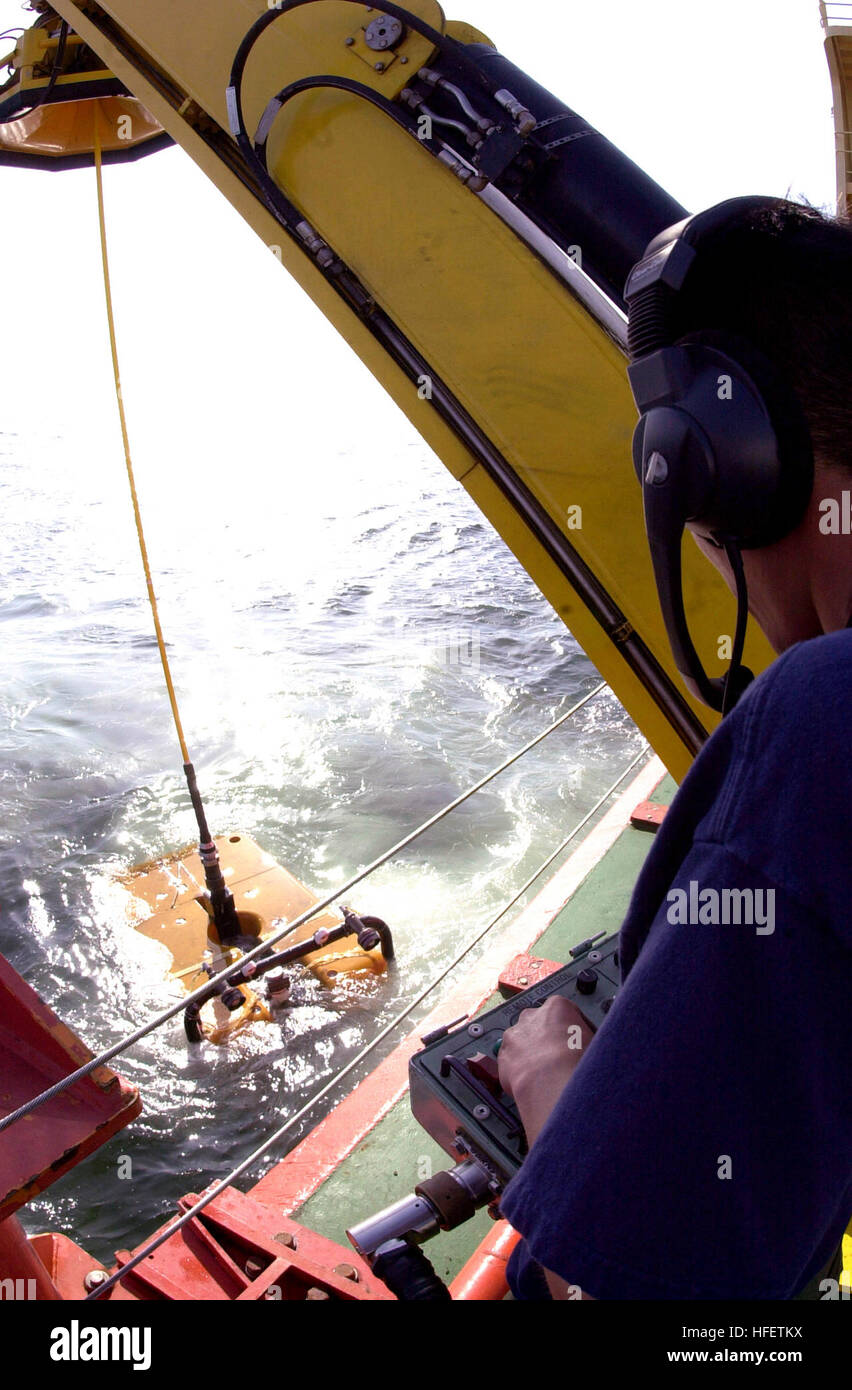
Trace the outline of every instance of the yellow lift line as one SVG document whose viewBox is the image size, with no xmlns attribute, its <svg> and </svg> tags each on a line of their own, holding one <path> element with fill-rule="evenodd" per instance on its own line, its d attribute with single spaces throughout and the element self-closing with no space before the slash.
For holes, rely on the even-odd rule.
<svg viewBox="0 0 852 1390">
<path fill-rule="evenodd" d="M 198 907 L 201 880 L 205 878 L 214 910 L 224 897 L 243 937 L 258 940 L 272 932 L 275 921 L 295 918 L 316 898 L 247 836 L 234 834 L 213 841 L 201 809 L 200 849 L 139 867 L 125 881 L 138 912 L 137 930 L 169 949 L 173 971 L 189 988 L 197 984 L 203 952 L 210 944 L 211 917 Z M 93 146 L 96 175 L 100 243 L 111 354 L 123 449 L 137 535 L 158 647 L 185 772 L 196 812 L 201 808 L 163 635 L 137 492 L 121 384 L 109 266 L 104 201 L 99 103 L 95 103 Z M 357 971 L 380 973 L 386 968 L 382 950 L 320 948 L 305 956 L 304 962 L 326 986 L 332 986 L 337 976 Z M 251 1022 L 272 1017 L 260 994 L 243 985 L 244 1006 L 230 1016 L 214 1001 L 211 1018 L 205 1025 L 209 1039 L 222 1043 Z M 327 911 L 311 919 L 293 934 L 292 943 L 305 940 L 320 927 L 338 927 L 339 913 Z M 226 886 L 219 867 L 221 855 L 231 886 Z M 163 911 L 160 900 L 175 900 Z"/>
<path fill-rule="evenodd" d="M 184 765 L 191 762 L 185 738 L 160 620 L 157 600 L 152 577 L 135 480 L 121 386 L 110 277 L 105 219 L 102 166 L 102 157 L 98 103 L 95 103 L 94 138 L 94 154 L 96 175 L 100 239 L 106 306 L 115 388 L 127 475 L 131 495 L 134 519 L 159 652 L 180 749 Z"/>
</svg>

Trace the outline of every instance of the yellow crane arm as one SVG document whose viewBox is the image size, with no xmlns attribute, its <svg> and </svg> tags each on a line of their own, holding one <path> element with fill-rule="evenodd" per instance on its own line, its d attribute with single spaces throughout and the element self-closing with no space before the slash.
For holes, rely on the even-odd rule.
<svg viewBox="0 0 852 1390">
<path fill-rule="evenodd" d="M 487 183 L 440 145 L 451 124 L 445 108 L 406 96 L 424 69 L 439 74 L 453 39 L 458 49 L 488 65 L 488 40 L 467 24 L 447 22 L 436 0 L 409 0 L 400 34 L 385 12 L 344 0 L 309 0 L 272 7 L 263 0 L 220 0 L 214 12 L 190 0 L 54 0 L 55 11 L 156 122 L 203 169 L 343 335 L 507 542 L 676 777 L 681 777 L 717 716 L 687 695 L 674 668 L 656 594 L 629 447 L 636 416 L 625 373 L 624 319 L 618 291 L 593 273 L 598 249 L 591 231 L 576 245 L 560 245 L 546 225 L 527 214 L 496 175 Z M 684 551 L 684 590 L 694 638 L 712 674 L 722 674 L 734 628 L 734 601 L 707 563 L 688 544 Z M 271 185 L 299 222 L 283 225 L 256 166 L 235 138 L 234 59 L 250 27 L 267 13 L 272 17 L 247 57 L 240 96 L 246 132 L 260 135 Z M 487 148 L 494 161 L 523 144 L 524 103 L 505 103 L 510 133 Z M 555 160 L 559 147 L 588 133 L 549 116 L 552 142 L 538 137 L 539 158 Z M 762 636 L 750 634 L 745 662 L 757 672 L 772 658 Z M 279 108 L 269 102 L 290 85 L 320 77 Z M 417 134 L 402 128 L 387 104 L 417 124 Z M 458 126 L 470 130 L 472 118 L 456 98 Z M 120 146 L 115 129 L 103 130 L 104 150 Z M 461 94 L 477 116 L 476 83 Z"/>
</svg>

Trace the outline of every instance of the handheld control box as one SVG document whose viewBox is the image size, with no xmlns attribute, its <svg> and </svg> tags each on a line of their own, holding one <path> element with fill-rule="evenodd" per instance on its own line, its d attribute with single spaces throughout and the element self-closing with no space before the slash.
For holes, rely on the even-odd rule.
<svg viewBox="0 0 852 1390">
<path fill-rule="evenodd" d="M 499 1189 L 517 1173 L 526 1151 L 522 1126 L 515 1104 L 501 1089 L 497 1075 L 497 1056 L 504 1033 L 524 1009 L 540 1005 L 555 992 L 571 1000 L 595 1030 L 599 1027 L 612 1005 L 620 986 L 619 937 L 617 933 L 597 943 L 591 939 L 573 950 L 574 960 L 546 979 L 464 1025 L 426 1040 L 427 1044 L 409 1063 L 410 1097 L 414 1117 L 454 1160 L 469 1157 L 478 1162 Z"/>
</svg>

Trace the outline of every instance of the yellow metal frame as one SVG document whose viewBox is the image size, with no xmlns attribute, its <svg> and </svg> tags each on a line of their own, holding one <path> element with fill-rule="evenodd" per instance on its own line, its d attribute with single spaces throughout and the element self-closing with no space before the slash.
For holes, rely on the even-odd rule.
<svg viewBox="0 0 852 1390">
<path fill-rule="evenodd" d="M 126 911 L 127 925 L 168 950 L 171 960 L 170 971 L 190 991 L 199 984 L 198 976 L 205 951 L 221 952 L 209 915 L 202 903 L 205 892 L 205 876 L 197 850 L 190 847 L 166 858 L 139 865 L 119 880 L 127 894 Z M 224 877 L 231 891 L 244 934 L 261 942 L 287 922 L 295 920 L 318 901 L 317 897 L 250 837 L 238 831 L 215 839 Z M 314 950 L 302 959 L 325 985 L 332 986 L 339 975 L 357 970 L 380 973 L 386 968 L 381 950 L 346 949 L 345 942 Z M 310 938 L 321 927 L 330 929 L 341 925 L 341 914 L 327 908 L 294 930 L 278 949 Z"/>
<path fill-rule="evenodd" d="M 145 143 L 162 132 L 162 127 L 133 96 L 98 96 L 98 87 L 115 76 L 107 67 L 57 76 L 51 101 L 0 125 L 0 152 L 23 153 L 47 158 L 75 156 L 93 152 L 92 134 L 97 111 L 103 135 L 102 146 L 105 151 L 124 151 Z M 17 81 L 4 86 L 4 98 L 14 91 L 36 102 L 50 83 L 51 50 L 55 53 L 59 43 L 41 26 L 33 26 L 20 36 L 13 51 L 11 69 Z M 78 34 L 68 33 L 66 55 L 85 43 Z M 63 98 L 70 88 L 75 92 L 72 99 Z M 93 94 L 90 98 L 85 95 L 87 87 Z"/>
</svg>

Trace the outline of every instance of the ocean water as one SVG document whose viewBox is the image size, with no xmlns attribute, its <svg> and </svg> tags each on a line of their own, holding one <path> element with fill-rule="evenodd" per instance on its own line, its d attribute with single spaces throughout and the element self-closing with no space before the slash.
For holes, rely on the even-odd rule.
<svg viewBox="0 0 852 1390">
<path fill-rule="evenodd" d="M 428 449 L 402 430 L 376 450 L 360 445 L 323 457 L 301 474 L 296 495 L 286 468 L 232 457 L 212 461 L 203 482 L 163 452 L 139 484 L 162 614 L 188 738 L 214 834 L 242 830 L 319 893 L 330 891 L 529 740 L 597 683 L 596 673 L 520 566 Z M 124 480 L 113 445 L 94 438 L 86 455 L 63 436 L 0 433 L 0 820 L 0 950 L 95 1051 L 110 1045 L 177 996 L 152 948 L 123 924 L 113 878 L 131 865 L 190 843 L 195 836 L 150 619 Z M 357 909 L 385 917 L 394 932 L 398 963 L 388 979 L 356 980 L 330 993 L 305 976 L 282 1022 L 244 1034 L 227 1048 L 188 1048 L 179 1017 L 142 1042 L 116 1065 L 143 1093 L 141 1119 L 54 1186 L 23 1215 L 27 1229 L 62 1229 L 107 1263 L 116 1247 L 131 1247 L 173 1212 L 177 1197 L 218 1179 L 284 1121 L 450 961 L 569 832 L 644 745 L 638 731 L 608 691 L 504 775 L 348 896 Z M 131 1158 L 132 1179 L 118 1178 L 122 1156 Z"/>
</svg>

